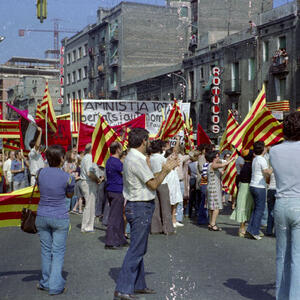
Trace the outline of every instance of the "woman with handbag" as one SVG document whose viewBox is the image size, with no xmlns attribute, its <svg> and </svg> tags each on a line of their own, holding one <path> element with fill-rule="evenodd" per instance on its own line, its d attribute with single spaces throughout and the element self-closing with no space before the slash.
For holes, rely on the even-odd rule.
<svg viewBox="0 0 300 300">
<path fill-rule="evenodd" d="M 41 169 L 38 175 L 37 182 L 40 193 L 40 200 L 37 212 L 36 225 L 40 237 L 41 251 L 41 259 L 42 277 L 37 287 L 38 289 L 48 291 L 50 295 L 60 294 L 64 292 L 65 280 L 62 276 L 62 271 L 66 246 L 66 242 L 69 229 L 69 216 L 65 201 L 66 196 L 72 198 L 75 183 L 74 178 L 61 169 L 64 163 L 65 151 L 61 145 L 50 145 L 46 151 L 46 156 L 49 167 Z"/>
</svg>

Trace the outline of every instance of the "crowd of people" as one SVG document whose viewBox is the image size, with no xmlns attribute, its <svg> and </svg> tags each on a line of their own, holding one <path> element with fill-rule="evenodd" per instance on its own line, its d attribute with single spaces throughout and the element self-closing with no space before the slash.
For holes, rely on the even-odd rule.
<svg viewBox="0 0 300 300">
<path fill-rule="evenodd" d="M 173 235 L 184 226 L 184 218 L 192 218 L 212 232 L 223 231 L 217 223 L 218 216 L 226 200 L 231 202 L 233 211 L 230 218 L 240 224 L 237 236 L 260 240 L 264 235 L 277 237 L 277 299 L 298 299 L 300 295 L 298 284 L 299 270 L 298 254 L 299 202 L 300 185 L 297 172 L 300 167 L 297 158 L 300 148 L 300 111 L 287 116 L 283 122 L 286 142 L 267 148 L 262 140 L 255 142 L 252 149 L 245 149 L 238 153 L 236 182 L 238 189 L 237 195 L 229 195 L 227 189 L 222 184 L 222 176 L 225 167 L 234 160 L 230 152 L 219 153 L 213 144 L 203 144 L 188 153 L 178 136 L 174 148 L 166 141 L 157 140 L 149 141 L 147 129 L 133 128 L 128 135 L 129 151 L 124 151 L 121 143 L 113 142 L 110 147 L 111 157 L 107 160 L 105 169 L 93 163 L 91 144 L 86 145 L 84 152 L 79 153 L 75 147 L 66 152 L 60 145 L 48 146 L 43 157 L 40 150 L 42 132 L 40 128 L 38 138 L 30 144 L 32 148 L 27 158 L 19 151 L 8 153 L 2 166 L 7 192 L 37 183 L 40 191 L 40 202 L 38 207 L 36 223 L 41 242 L 42 278 L 36 288 L 47 291 L 53 295 L 65 292 L 65 281 L 61 275 L 69 226 L 69 213 L 82 215 L 81 232 L 87 234 L 94 233 L 95 218 L 99 218 L 106 227 L 105 250 L 116 250 L 129 247 L 122 266 L 114 295 L 115 299 L 136 299 L 135 294 L 151 294 L 156 292 L 148 288 L 145 281 L 143 257 L 146 253 L 149 234 Z M 262 224 L 266 226 L 265 234 L 261 229 Z"/>
</svg>

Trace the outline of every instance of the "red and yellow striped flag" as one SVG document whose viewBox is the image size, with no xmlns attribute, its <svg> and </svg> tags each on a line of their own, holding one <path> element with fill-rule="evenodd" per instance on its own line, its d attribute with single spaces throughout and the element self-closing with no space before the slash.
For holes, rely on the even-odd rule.
<svg viewBox="0 0 300 300">
<path fill-rule="evenodd" d="M 289 111 L 290 109 L 290 105 L 289 100 L 285 100 L 281 101 L 271 102 L 266 103 L 266 106 L 269 110 L 274 111 Z"/>
<path fill-rule="evenodd" d="M 79 133 L 79 130 L 81 119 L 83 112 L 83 104 L 82 99 L 74 99 L 73 98 L 71 107 L 72 111 L 72 134 L 76 134 L 75 135 Z"/>
<path fill-rule="evenodd" d="M 45 119 L 46 113 L 47 111 L 47 122 L 51 130 L 55 133 L 57 130 L 57 122 L 55 113 L 53 107 L 53 105 L 49 90 L 48 85 L 48 81 L 46 81 L 46 86 L 44 92 L 43 100 L 42 100 L 40 108 L 40 114 L 42 115 L 42 119 Z"/>
<path fill-rule="evenodd" d="M 229 163 L 224 169 L 224 172 L 222 178 L 222 183 L 225 188 L 231 195 L 236 196 L 237 192 L 236 179 L 237 173 L 236 164 L 235 160 Z M 236 151 L 234 151 L 230 157 L 230 159 L 234 158 L 236 159 L 238 156 Z"/>
<path fill-rule="evenodd" d="M 40 120 L 44 119 L 44 117 L 42 113 L 41 112 L 41 105 L 39 102 L 37 105 L 36 115 L 35 119 Z"/>
<path fill-rule="evenodd" d="M 110 155 L 110 151 L 109 148 L 112 142 L 117 141 L 121 143 L 121 139 L 120 138 L 115 131 L 111 128 L 107 122 L 103 117 L 104 116 L 99 115 L 99 119 L 98 120 L 95 128 L 92 135 L 92 152 L 93 160 L 97 165 L 105 167 L 106 162 Z"/>
<path fill-rule="evenodd" d="M 186 116 L 186 122 L 184 125 L 184 132 L 185 148 L 187 152 L 188 152 L 195 149 L 194 138 L 193 134 L 193 130 L 192 119 Z"/>
<path fill-rule="evenodd" d="M 174 100 L 174 103 L 164 127 L 163 127 L 161 136 L 161 140 L 168 140 L 168 139 L 173 137 L 174 136 L 184 127 L 185 123 L 181 112 L 178 104 L 176 100 Z"/>
<path fill-rule="evenodd" d="M 221 139 L 219 147 L 220 151 L 221 152 L 227 149 L 230 150 L 231 150 L 231 140 L 233 135 L 235 131 L 238 127 L 239 125 L 230 109 L 229 111 L 228 109 L 228 115 L 226 129 Z"/>
<path fill-rule="evenodd" d="M 28 207 L 28 205 L 31 195 L 33 186 L 22 189 L 9 193 L 4 194 L 0 194 L 0 227 L 20 226 L 21 220 L 21 212 L 24 207 Z M 34 211 L 37 211 L 37 207 L 39 202 L 40 196 L 39 192 L 36 187 L 35 193 L 34 191 L 32 202 L 29 206 L 29 208 Z"/>
<path fill-rule="evenodd" d="M 255 116 L 261 111 L 264 106 L 265 108 L 266 101 L 265 88 L 263 85 L 263 87 L 248 113 L 243 121 L 239 126 L 234 132 L 231 139 L 231 144 L 239 151 L 241 151 L 243 147 L 243 138 L 245 134 L 247 134 L 248 129 Z"/>
<path fill-rule="evenodd" d="M 20 128 L 20 122 L 18 121 L 14 121 L 0 120 L 0 138 L 13 139 L 20 139 L 21 135 Z"/>
<path fill-rule="evenodd" d="M 263 107 L 254 117 L 247 127 L 242 138 L 242 149 L 250 149 L 254 142 L 259 141 L 264 141 L 266 146 L 270 146 L 274 144 L 283 140 L 283 128 L 282 124 L 273 116 L 271 112 L 267 107 Z"/>
</svg>

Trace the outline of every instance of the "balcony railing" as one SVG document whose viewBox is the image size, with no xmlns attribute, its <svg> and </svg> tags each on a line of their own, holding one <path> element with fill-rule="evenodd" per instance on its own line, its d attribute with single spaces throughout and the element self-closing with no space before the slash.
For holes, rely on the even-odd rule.
<svg viewBox="0 0 300 300">
<path fill-rule="evenodd" d="M 228 80 L 224 81 L 224 90 L 225 94 L 230 95 L 240 95 L 241 93 L 241 80 L 239 79 L 230 79 L 232 80 Z"/>
<path fill-rule="evenodd" d="M 270 67 L 270 73 L 276 76 L 278 75 L 281 76 L 285 76 L 289 73 L 288 66 L 286 63 L 281 63 L 283 64 L 273 65 Z"/>
</svg>

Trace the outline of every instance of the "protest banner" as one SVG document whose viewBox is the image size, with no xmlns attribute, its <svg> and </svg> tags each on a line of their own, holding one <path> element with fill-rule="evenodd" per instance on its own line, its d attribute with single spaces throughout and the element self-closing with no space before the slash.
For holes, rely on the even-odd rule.
<svg viewBox="0 0 300 300">
<path fill-rule="evenodd" d="M 122 124 L 134 119 L 144 114 L 146 115 L 146 128 L 150 134 L 156 134 L 162 121 L 162 117 L 161 110 L 164 109 L 165 116 L 166 114 L 167 116 L 174 102 L 170 101 L 148 101 L 126 100 L 97 100 L 83 99 L 82 102 L 83 107 L 81 119 L 82 123 L 93 126 L 95 127 L 100 113 L 111 127 Z M 180 109 L 184 117 L 190 115 L 190 103 L 185 103 L 179 102 Z M 72 105 L 70 102 L 70 106 L 71 118 L 72 116 Z"/>
</svg>

